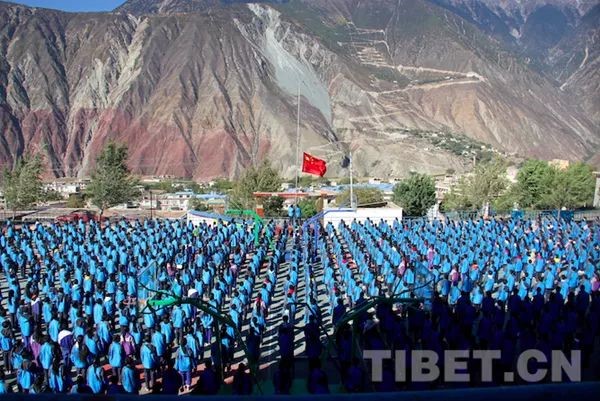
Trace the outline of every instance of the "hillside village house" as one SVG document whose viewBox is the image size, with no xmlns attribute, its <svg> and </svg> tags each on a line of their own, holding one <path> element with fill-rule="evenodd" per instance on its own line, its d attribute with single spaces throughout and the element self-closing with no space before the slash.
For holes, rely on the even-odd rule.
<svg viewBox="0 0 600 401">
<path fill-rule="evenodd" d="M 44 189 L 47 191 L 51 190 L 55 191 L 61 195 L 65 199 L 72 195 L 82 193 L 87 186 L 89 180 L 83 180 L 71 178 L 60 178 L 53 181 L 44 184 Z"/>
<path fill-rule="evenodd" d="M 570 164 L 570 161 L 568 160 L 557 159 L 553 159 L 549 161 L 549 163 L 550 165 L 560 170 L 564 170 L 568 168 Z"/>
</svg>

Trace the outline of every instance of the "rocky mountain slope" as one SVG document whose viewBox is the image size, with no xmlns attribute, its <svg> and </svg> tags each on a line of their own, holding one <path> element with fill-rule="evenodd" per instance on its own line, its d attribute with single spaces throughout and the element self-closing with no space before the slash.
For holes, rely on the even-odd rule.
<svg viewBox="0 0 600 401">
<path fill-rule="evenodd" d="M 461 16 L 500 41 L 512 51 L 520 56 L 534 69 L 543 74 L 563 91 L 569 92 L 584 108 L 596 124 L 600 123 L 598 116 L 600 109 L 600 100 L 598 96 L 598 76 L 594 75 L 597 69 L 600 29 L 600 2 L 596 0 L 432 0 L 437 4 Z"/>
<path fill-rule="evenodd" d="M 560 84 L 561 91 L 571 93 L 597 125 L 600 123 L 600 3 L 585 14 L 576 28 L 563 37 L 557 44 L 548 51 L 547 63 L 550 73 Z"/>
<path fill-rule="evenodd" d="M 354 163 L 360 175 L 396 176 L 415 170 L 434 172 L 466 168 L 473 152 L 482 153 L 481 147 L 517 155 L 550 158 L 587 159 L 597 155 L 600 138 L 597 119 L 588 112 L 598 101 L 574 102 L 572 95 L 589 96 L 587 79 L 595 74 L 597 42 L 588 43 L 589 72 L 571 66 L 566 45 L 554 49 L 552 70 L 568 69 L 571 80 L 562 90 L 557 78 L 530 66 L 522 56 L 455 12 L 426 0 L 296 0 L 253 3 L 213 0 L 131 0 L 112 13 L 73 14 L 0 3 L 0 161 L 7 165 L 26 151 L 46 153 L 53 175 L 86 175 L 99 149 L 110 139 L 129 145 L 131 167 L 139 174 L 168 174 L 202 179 L 237 175 L 246 167 L 268 156 L 288 177 L 294 175 L 297 95 L 301 97 L 300 114 L 301 149 L 325 156 L 332 149 L 354 148 Z M 335 162 L 337 156 L 329 155 L 332 175 L 341 174 Z"/>
</svg>

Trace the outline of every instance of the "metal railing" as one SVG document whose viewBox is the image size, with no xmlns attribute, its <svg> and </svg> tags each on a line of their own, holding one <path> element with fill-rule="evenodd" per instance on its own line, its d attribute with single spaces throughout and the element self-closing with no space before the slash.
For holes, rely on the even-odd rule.
<svg viewBox="0 0 600 401">
<path fill-rule="evenodd" d="M 488 217 L 503 218 L 520 218 L 526 220 L 533 220 L 545 217 L 552 217 L 557 218 L 559 214 L 558 210 L 495 210 L 491 209 L 489 213 Z M 591 209 L 589 210 L 560 210 L 560 216 L 562 219 L 578 221 L 587 220 L 593 220 L 600 219 L 600 209 Z M 477 211 L 469 211 L 452 211 L 439 214 L 449 220 L 464 220 L 482 218 L 484 213 Z M 423 219 L 426 217 L 414 217 L 406 216 L 402 220 L 416 220 Z"/>
</svg>

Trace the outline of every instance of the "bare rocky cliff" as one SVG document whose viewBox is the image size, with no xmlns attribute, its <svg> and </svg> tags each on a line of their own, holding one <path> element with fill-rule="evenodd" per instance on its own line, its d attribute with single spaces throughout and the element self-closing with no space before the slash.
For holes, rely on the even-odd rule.
<svg viewBox="0 0 600 401">
<path fill-rule="evenodd" d="M 7 165 L 25 151 L 45 153 L 52 175 L 86 175 L 102 145 L 112 139 L 129 145 L 131 167 L 139 174 L 167 174 L 205 179 L 221 176 L 236 176 L 247 166 L 269 157 L 288 177 L 294 174 L 297 93 L 301 98 L 301 147 L 305 150 L 334 141 L 351 142 L 359 175 L 405 175 L 410 169 L 439 173 L 448 168 L 464 169 L 470 158 L 466 153 L 484 145 L 505 153 L 547 158 L 587 159 L 597 154 L 600 138 L 597 124 L 589 114 L 589 107 L 572 101 L 572 92 L 564 90 L 484 32 L 451 11 L 422 0 L 384 0 L 278 1 L 250 4 L 212 0 L 176 0 L 150 1 L 134 0 L 112 13 L 72 14 L 0 3 L 0 162 Z M 337 174 L 335 158 L 331 157 L 331 174 Z M 314 149 L 316 155 L 326 154 L 324 150 Z"/>
</svg>

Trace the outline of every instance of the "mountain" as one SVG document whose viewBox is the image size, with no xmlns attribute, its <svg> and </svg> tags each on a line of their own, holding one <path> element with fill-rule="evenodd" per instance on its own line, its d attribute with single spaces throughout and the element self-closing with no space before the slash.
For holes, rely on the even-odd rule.
<svg viewBox="0 0 600 401">
<path fill-rule="evenodd" d="M 270 3 L 275 4 L 288 2 L 290 0 L 199 0 L 129 0 L 115 10 L 116 12 L 127 13 L 137 15 L 154 14 L 185 13 L 202 12 L 220 6 L 226 6 L 238 3 Z"/>
<path fill-rule="evenodd" d="M 572 93 L 583 108 L 597 125 L 600 121 L 600 3 L 585 14 L 576 28 L 565 36 L 553 47 L 549 50 L 547 59 L 550 73 L 561 85 L 560 90 Z"/>
<path fill-rule="evenodd" d="M 525 157 L 587 159 L 596 156 L 600 145 L 599 125 L 573 97 L 587 79 L 597 73 L 590 67 L 589 76 L 565 62 L 567 34 L 552 47 L 554 64 L 548 66 L 554 75 L 535 68 L 521 54 L 456 12 L 426 0 L 301 0 L 257 2 L 206 0 L 129 1 L 111 13 L 69 13 L 0 3 L 0 92 L 0 160 L 6 165 L 25 152 L 44 152 L 53 175 L 87 175 L 100 148 L 111 139 L 129 145 L 131 167 L 136 173 L 190 176 L 200 179 L 239 175 L 246 167 L 268 157 L 287 177 L 295 174 L 297 97 L 300 93 L 300 148 L 324 157 L 334 148 L 343 151 L 352 148 L 357 175 L 397 176 L 415 170 L 437 173 L 468 168 L 472 152 L 485 156 L 482 148 Z M 581 75 L 561 90 L 558 79 L 561 68 Z M 339 155 L 329 155 L 331 174 L 345 174 L 337 167 Z"/>
<path fill-rule="evenodd" d="M 600 123 L 598 116 L 600 105 L 597 88 L 598 79 L 594 69 L 598 59 L 598 37 L 600 33 L 600 1 L 596 0 L 432 0 L 437 4 L 461 16 L 501 42 L 515 53 L 521 56 L 533 68 L 555 82 L 564 91 L 570 92 L 573 98 L 583 102 L 583 107 L 596 124 Z"/>
<path fill-rule="evenodd" d="M 486 32 L 508 43 L 519 43 L 527 45 L 530 51 L 536 46 L 556 42 L 573 27 L 577 25 L 582 17 L 598 4 L 598 0 L 431 0 L 437 4 L 452 11 L 473 23 Z"/>
</svg>

